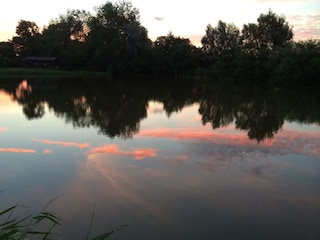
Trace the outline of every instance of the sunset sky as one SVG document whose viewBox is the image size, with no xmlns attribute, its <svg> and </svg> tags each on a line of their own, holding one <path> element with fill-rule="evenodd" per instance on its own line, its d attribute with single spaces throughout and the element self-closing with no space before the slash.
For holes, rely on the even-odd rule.
<svg viewBox="0 0 320 240">
<path fill-rule="evenodd" d="M 159 1 L 151 0 L 147 1 L 143 0 L 131 0 L 132 4 L 140 10 L 141 20 L 142 25 L 148 29 L 149 37 L 153 39 L 158 36 L 165 35 L 170 31 L 175 35 L 190 38 L 191 41 L 198 42 L 205 33 L 205 28 L 209 23 L 216 27 L 218 20 L 236 24 L 240 29 L 244 23 L 255 22 L 260 13 L 265 13 L 270 9 L 280 15 L 285 15 L 287 20 L 294 28 L 295 40 L 304 39 L 320 39 L 320 0 L 226 0 L 222 1 L 208 0 L 189 1 L 171 0 L 165 0 Z M 53 1 L 33 0 L 17 0 L 15 1 L 7 1 L 0 7 L 0 41 L 5 41 L 11 38 L 15 33 L 15 27 L 20 19 L 33 21 L 40 27 L 47 25 L 50 20 L 55 18 L 62 14 L 66 13 L 67 9 L 72 9 L 87 10 L 94 14 L 94 8 L 105 3 L 107 1 L 99 0 L 82 1 L 72 0 L 57 0 Z"/>
</svg>

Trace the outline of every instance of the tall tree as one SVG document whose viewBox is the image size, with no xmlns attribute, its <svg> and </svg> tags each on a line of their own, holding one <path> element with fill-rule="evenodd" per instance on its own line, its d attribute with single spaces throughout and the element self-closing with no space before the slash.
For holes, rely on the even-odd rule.
<svg viewBox="0 0 320 240">
<path fill-rule="evenodd" d="M 21 56 L 36 55 L 37 53 L 37 39 L 38 41 L 40 35 L 39 32 L 39 28 L 36 23 L 29 21 L 24 20 L 20 20 L 16 28 L 16 32 L 17 36 L 13 37 L 12 42 L 14 45 L 15 52 L 17 56 Z"/>
<path fill-rule="evenodd" d="M 237 48 L 239 45 L 239 36 L 240 30 L 233 24 L 228 24 L 220 20 L 215 28 L 208 24 L 206 31 L 206 35 L 201 39 L 202 45 L 202 50 L 210 56 L 211 60 L 216 59 L 223 57 L 233 57 Z"/>
<path fill-rule="evenodd" d="M 132 6 L 131 2 L 121 1 L 114 4 L 109 2 L 101 6 L 96 9 L 97 13 L 89 22 L 89 31 L 87 44 L 88 48 L 88 52 L 92 53 L 90 64 L 103 70 L 122 71 L 127 70 L 135 65 L 132 61 L 133 58 L 142 58 L 144 48 L 151 44 L 147 36 L 147 31 L 140 23 L 140 18 L 138 9 Z"/>
<path fill-rule="evenodd" d="M 284 47 L 287 42 L 293 38 L 293 33 L 292 29 L 286 21 L 284 16 L 280 16 L 276 14 L 269 9 L 268 14 L 261 14 L 257 20 L 257 24 L 250 23 L 243 26 L 242 34 L 243 38 L 243 45 L 245 50 L 249 51 L 258 50 L 262 50 L 271 51 L 276 49 L 279 47 Z"/>
<path fill-rule="evenodd" d="M 90 18 L 90 14 L 83 10 L 68 10 L 65 15 L 60 15 L 59 18 L 52 20 L 49 24 L 43 31 L 42 35 L 46 46 L 46 55 L 53 56 L 59 56 L 63 57 L 67 64 L 71 66 L 75 66 L 79 67 L 83 65 L 87 57 L 84 51 L 84 43 L 86 39 L 89 29 L 87 24 Z"/>
<path fill-rule="evenodd" d="M 194 54 L 196 48 L 190 43 L 189 39 L 174 36 L 170 31 L 167 36 L 161 36 L 157 38 L 153 44 L 153 48 L 152 53 L 153 51 L 152 66 L 153 72 L 168 74 L 180 74 L 184 71 L 190 70 L 190 68 L 194 65 L 195 61 Z"/>
</svg>

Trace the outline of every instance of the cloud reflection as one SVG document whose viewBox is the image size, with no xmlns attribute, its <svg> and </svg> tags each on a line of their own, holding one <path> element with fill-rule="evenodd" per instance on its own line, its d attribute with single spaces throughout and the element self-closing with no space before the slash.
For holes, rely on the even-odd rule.
<svg viewBox="0 0 320 240">
<path fill-rule="evenodd" d="M 80 149 L 83 149 L 89 147 L 89 143 L 78 143 L 74 142 L 58 141 L 54 141 L 46 139 L 42 139 L 32 138 L 32 141 L 41 142 L 45 144 L 54 145 L 58 145 L 64 147 L 76 147 Z"/>
<path fill-rule="evenodd" d="M 46 154 L 51 154 L 52 152 L 52 150 L 48 149 L 43 150 L 43 153 Z"/>
<path fill-rule="evenodd" d="M 130 151 L 126 151 L 120 150 L 118 146 L 114 144 L 108 144 L 110 145 L 105 145 L 100 147 L 92 148 L 90 151 L 91 154 L 103 153 L 119 155 L 128 156 L 130 156 L 137 160 L 140 160 L 149 157 L 156 157 L 157 155 L 157 150 L 152 148 L 134 148 Z"/>
<path fill-rule="evenodd" d="M 19 153 L 34 153 L 37 152 L 33 149 L 29 149 L 15 148 L 14 148 L 0 148 L 0 152 L 4 152 Z"/>
<path fill-rule="evenodd" d="M 176 141 L 189 141 L 196 142 L 200 141 L 202 144 L 205 142 L 218 145 L 220 150 L 223 149 L 228 152 L 238 150 L 245 153 L 254 152 L 258 149 L 260 154 L 271 154 L 269 153 L 278 154 L 302 154 L 314 156 L 320 156 L 320 132 L 303 132 L 291 130 L 287 130 L 279 133 L 275 138 L 265 140 L 257 145 L 255 141 L 249 139 L 244 131 L 237 131 L 231 132 L 227 128 L 226 132 L 220 131 L 209 131 L 204 128 L 203 130 L 197 129 L 167 129 L 157 129 L 141 130 L 139 134 L 140 137 L 149 137 L 170 139 Z M 213 145 L 211 150 L 215 149 Z"/>
</svg>

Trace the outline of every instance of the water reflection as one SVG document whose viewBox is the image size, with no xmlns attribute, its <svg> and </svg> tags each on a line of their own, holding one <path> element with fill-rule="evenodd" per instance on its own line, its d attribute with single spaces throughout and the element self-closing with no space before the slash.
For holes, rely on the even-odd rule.
<svg viewBox="0 0 320 240">
<path fill-rule="evenodd" d="M 248 138 L 260 141 L 271 138 L 280 131 L 285 121 L 297 121 L 301 123 L 320 124 L 320 111 L 317 104 L 320 100 L 318 89 L 306 88 L 301 88 L 244 86 L 209 84 L 189 81 L 141 79 L 137 80 L 129 79 L 102 81 L 71 79 L 62 80 L 38 80 L 8 81 L 0 85 L 12 98 L 20 104 L 27 119 L 41 118 L 44 114 L 44 104 L 48 105 L 50 111 L 54 111 L 55 115 L 76 127 L 97 127 L 98 132 L 112 138 L 114 137 L 129 138 L 138 133 L 141 120 L 147 118 L 147 110 L 149 101 L 161 102 L 167 115 L 169 115 L 195 103 L 199 104 L 199 112 L 201 116 L 201 120 L 204 125 L 210 123 L 214 130 L 234 123 L 237 129 L 247 131 Z"/>
<path fill-rule="evenodd" d="M 256 86 L 235 86 L 208 84 L 201 82 L 167 80 L 151 81 L 147 79 L 100 82 L 102 81 L 66 79 L 57 81 L 45 80 L 4 81 L 0 83 L 0 171 L 0 189 L 4 186 L 6 191 L 1 199 L 4 203 L 20 201 L 27 206 L 44 206 L 49 199 L 59 196 L 52 208 L 65 220 L 65 228 L 59 232 L 62 239 L 82 239 L 86 236 L 93 208 L 96 206 L 95 218 L 93 231 L 97 233 L 128 223 L 128 228 L 113 236 L 112 239 L 294 239 L 319 239 L 320 209 L 320 160 L 319 96 L 316 89 L 261 88 Z"/>
</svg>

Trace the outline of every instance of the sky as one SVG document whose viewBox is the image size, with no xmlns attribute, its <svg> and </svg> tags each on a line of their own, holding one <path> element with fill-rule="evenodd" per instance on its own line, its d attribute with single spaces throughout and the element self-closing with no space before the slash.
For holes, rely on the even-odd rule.
<svg viewBox="0 0 320 240">
<path fill-rule="evenodd" d="M 295 40 L 320 39 L 320 0 L 222 0 L 224 1 L 210 0 L 185 1 L 179 0 L 164 0 L 160 1 L 156 0 L 131 0 L 133 6 L 139 9 L 141 23 L 148 31 L 149 38 L 153 40 L 159 36 L 167 35 L 171 31 L 175 36 L 188 37 L 194 44 L 199 45 L 201 39 L 205 34 L 206 25 L 210 24 L 215 27 L 219 20 L 229 23 L 233 23 L 240 28 L 247 23 L 255 23 L 258 17 L 262 13 L 267 13 L 269 9 L 279 15 L 284 15 L 289 23 L 293 28 Z M 20 19 L 35 22 L 40 28 L 48 24 L 50 20 L 66 13 L 68 9 L 73 9 L 86 10 L 94 14 L 94 8 L 103 4 L 107 1 L 99 0 L 82 1 L 72 0 L 57 0 L 53 1 L 33 0 L 17 0 L 13 1 L 7 1 L 0 7 L 0 41 L 6 41 L 14 36 L 17 24 Z"/>
</svg>

